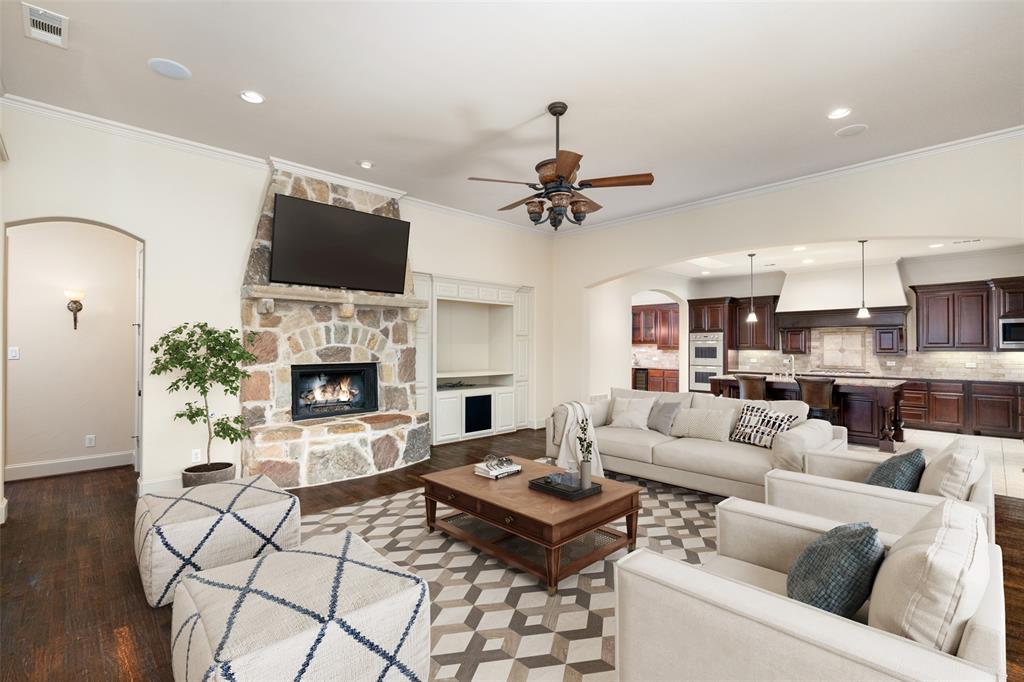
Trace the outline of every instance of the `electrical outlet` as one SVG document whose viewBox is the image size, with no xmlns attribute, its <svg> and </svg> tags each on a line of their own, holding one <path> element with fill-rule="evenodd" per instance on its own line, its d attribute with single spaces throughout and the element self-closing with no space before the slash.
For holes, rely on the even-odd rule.
<svg viewBox="0 0 1024 682">
<path fill-rule="evenodd" d="M 85 447 L 95 447 L 96 443 L 96 436 L 91 434 L 85 436 L 84 441 Z"/>
<path fill-rule="evenodd" d="M 191 459 L 192 463 L 197 463 L 201 462 L 202 458 L 202 451 L 199 449 L 193 449 L 191 453 Z"/>
<path fill-rule="evenodd" d="M 753 364 L 755 364 L 758 362 L 758 358 L 750 358 L 749 362 Z"/>
<path fill-rule="evenodd" d="M 15 346 L 8 347 L 7 360 L 16 360 L 20 359 L 20 348 Z"/>
<path fill-rule="evenodd" d="M 968 368 L 977 368 L 977 363 L 975 362 L 965 362 L 965 367 Z"/>
<path fill-rule="evenodd" d="M 890 360 L 888 361 L 886 361 L 886 366 L 891 367 L 895 367 L 897 363 L 895 362 L 897 361 Z"/>
</svg>

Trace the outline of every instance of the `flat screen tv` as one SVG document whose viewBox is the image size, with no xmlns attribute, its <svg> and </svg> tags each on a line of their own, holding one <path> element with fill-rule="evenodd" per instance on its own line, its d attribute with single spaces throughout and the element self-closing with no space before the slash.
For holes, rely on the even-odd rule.
<svg viewBox="0 0 1024 682">
<path fill-rule="evenodd" d="M 277 194 L 275 200 L 270 277 L 271 282 L 394 293 L 404 293 L 410 223 L 404 221 L 313 201 Z"/>
</svg>

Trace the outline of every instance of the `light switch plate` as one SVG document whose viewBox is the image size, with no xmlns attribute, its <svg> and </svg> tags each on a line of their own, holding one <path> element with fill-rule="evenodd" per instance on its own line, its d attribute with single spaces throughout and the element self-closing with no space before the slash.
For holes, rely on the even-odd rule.
<svg viewBox="0 0 1024 682">
<path fill-rule="evenodd" d="M 202 451 L 199 449 L 193 449 L 191 453 L 191 459 L 192 463 L 197 463 L 201 462 L 202 458 Z"/>
<path fill-rule="evenodd" d="M 7 360 L 16 360 L 20 359 L 20 348 L 15 346 L 8 347 Z"/>
<path fill-rule="evenodd" d="M 977 368 L 977 363 L 975 362 L 965 362 L 965 367 L 968 368 Z"/>
<path fill-rule="evenodd" d="M 95 447 L 96 443 L 96 436 L 91 434 L 85 436 L 84 441 L 85 447 Z"/>
<path fill-rule="evenodd" d="M 886 361 L 886 366 L 891 367 L 893 367 L 897 365 L 896 361 L 888 360 L 890 361 Z"/>
</svg>

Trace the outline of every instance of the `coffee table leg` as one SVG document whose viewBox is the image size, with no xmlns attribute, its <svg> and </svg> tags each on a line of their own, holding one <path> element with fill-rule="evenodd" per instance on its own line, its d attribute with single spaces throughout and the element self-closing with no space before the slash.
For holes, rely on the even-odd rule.
<svg viewBox="0 0 1024 682">
<path fill-rule="evenodd" d="M 627 515 L 627 528 L 628 550 L 633 552 L 636 548 L 638 518 L 639 512 L 635 512 Z"/>
<path fill-rule="evenodd" d="M 426 517 L 426 521 L 429 531 L 434 531 L 435 527 L 436 512 L 437 504 L 436 500 L 433 499 L 429 498 L 425 498 Z"/>
<path fill-rule="evenodd" d="M 560 561 L 561 547 L 557 547 L 552 549 L 545 548 L 546 556 L 546 566 L 548 594 L 553 595 L 556 593 L 558 584 L 558 576 Z"/>
</svg>

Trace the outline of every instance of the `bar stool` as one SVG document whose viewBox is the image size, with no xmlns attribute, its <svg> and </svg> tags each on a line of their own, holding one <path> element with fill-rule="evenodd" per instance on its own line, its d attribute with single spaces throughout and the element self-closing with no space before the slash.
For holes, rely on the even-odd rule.
<svg viewBox="0 0 1024 682">
<path fill-rule="evenodd" d="M 805 377 L 796 378 L 799 388 L 799 399 L 808 404 L 809 408 L 809 417 L 816 418 L 822 418 L 834 424 L 838 421 L 838 407 L 834 404 L 833 395 L 835 378 Z"/>
<path fill-rule="evenodd" d="M 739 388 L 739 398 L 743 400 L 766 400 L 766 376 L 762 375 L 736 375 Z"/>
</svg>

